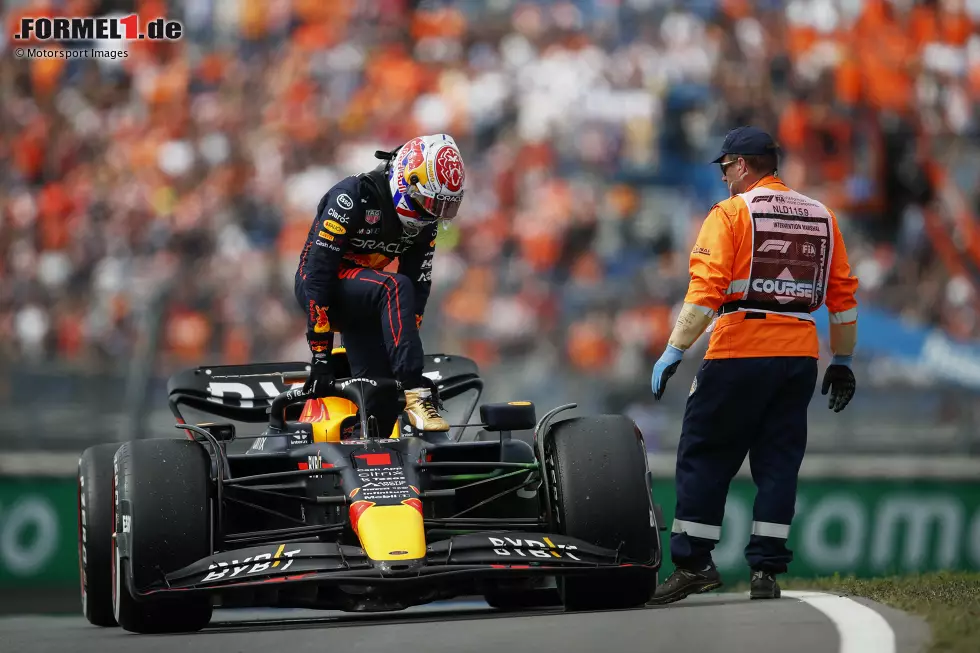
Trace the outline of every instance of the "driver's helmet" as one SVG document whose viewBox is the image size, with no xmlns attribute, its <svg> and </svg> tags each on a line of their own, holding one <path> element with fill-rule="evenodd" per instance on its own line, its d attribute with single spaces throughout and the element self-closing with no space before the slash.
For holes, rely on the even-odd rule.
<svg viewBox="0 0 980 653">
<path fill-rule="evenodd" d="M 464 194 L 465 170 L 462 156 L 454 139 L 445 133 L 412 138 L 397 151 L 388 168 L 388 178 L 397 214 L 408 232 L 418 232 L 422 228 L 437 221 L 450 221 L 456 217 Z"/>
</svg>

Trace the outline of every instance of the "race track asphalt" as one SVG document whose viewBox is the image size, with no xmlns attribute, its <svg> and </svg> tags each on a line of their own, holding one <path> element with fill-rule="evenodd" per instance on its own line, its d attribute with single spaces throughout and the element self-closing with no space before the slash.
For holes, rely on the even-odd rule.
<svg viewBox="0 0 980 653">
<path fill-rule="evenodd" d="M 0 650 L 21 653 L 204 653 L 268 653 L 375 652 L 411 649 L 436 653 L 564 652 L 731 653 L 743 651 L 753 653 L 847 653 L 846 638 L 825 614 L 800 600 L 785 597 L 777 601 L 749 601 L 744 594 L 717 594 L 697 596 L 672 605 L 633 610 L 566 614 L 554 609 L 505 614 L 491 610 L 481 601 L 461 601 L 433 604 L 397 613 L 353 614 L 299 610 L 216 610 L 210 626 L 199 633 L 161 636 L 134 635 L 117 628 L 107 629 L 90 626 L 81 616 L 14 616 L 0 618 Z M 929 629 L 917 618 L 861 600 L 885 618 L 895 636 L 895 646 L 880 648 L 887 653 L 914 653 L 925 649 Z"/>
</svg>

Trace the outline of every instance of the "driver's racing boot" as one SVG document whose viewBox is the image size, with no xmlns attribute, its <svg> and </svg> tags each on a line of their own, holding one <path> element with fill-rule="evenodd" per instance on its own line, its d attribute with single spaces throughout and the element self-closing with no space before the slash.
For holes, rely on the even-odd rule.
<svg viewBox="0 0 980 653">
<path fill-rule="evenodd" d="M 439 413 L 432 392 L 429 388 L 415 388 L 405 391 L 406 403 L 404 410 L 414 427 L 421 431 L 449 431 L 450 425 Z"/>
</svg>

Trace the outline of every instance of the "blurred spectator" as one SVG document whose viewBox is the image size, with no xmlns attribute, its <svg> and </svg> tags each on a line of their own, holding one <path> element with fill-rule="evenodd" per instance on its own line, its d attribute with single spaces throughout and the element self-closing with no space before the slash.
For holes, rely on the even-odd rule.
<svg viewBox="0 0 980 653">
<path fill-rule="evenodd" d="M 450 131 L 464 149 L 470 173 L 464 211 L 453 227 L 441 232 L 425 340 L 489 364 L 551 354 L 578 374 L 613 380 L 643 379 L 663 346 L 686 283 L 687 253 L 707 209 L 726 194 L 716 169 L 706 163 L 729 127 L 752 122 L 777 134 L 786 152 L 780 171 L 789 184 L 837 209 L 862 286 L 862 299 L 963 338 L 980 336 L 975 278 L 957 273 L 933 235 L 938 171 L 947 170 L 966 192 L 968 210 L 979 212 L 980 3 L 976 0 L 779 0 L 463 1 L 193 0 L 136 2 L 143 21 L 160 15 L 184 21 L 186 36 L 178 43 L 99 44 L 127 48 L 129 57 L 113 60 L 19 60 L 9 56 L 10 41 L 0 45 L 0 359 L 111 368 L 125 363 L 153 319 L 162 319 L 160 363 L 164 370 L 205 361 L 237 362 L 302 357 L 303 316 L 292 300 L 292 274 L 317 201 L 335 180 L 374 165 L 373 150 L 391 148 L 420 132 Z M 16 2 L 4 19 L 9 27 L 22 15 L 76 15 L 131 10 L 119 2 Z M 173 286 L 162 313 L 155 310 L 158 294 Z"/>
</svg>

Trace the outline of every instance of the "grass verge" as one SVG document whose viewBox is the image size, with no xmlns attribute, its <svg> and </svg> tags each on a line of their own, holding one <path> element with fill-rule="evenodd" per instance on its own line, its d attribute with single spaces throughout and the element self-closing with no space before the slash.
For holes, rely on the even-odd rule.
<svg viewBox="0 0 980 653">
<path fill-rule="evenodd" d="M 941 572 L 918 575 L 870 579 L 836 576 L 817 579 L 780 579 L 780 585 L 786 589 L 825 591 L 864 597 L 907 612 L 925 617 L 932 631 L 932 642 L 929 653 L 977 653 L 980 649 L 980 573 L 954 572 Z"/>
</svg>

